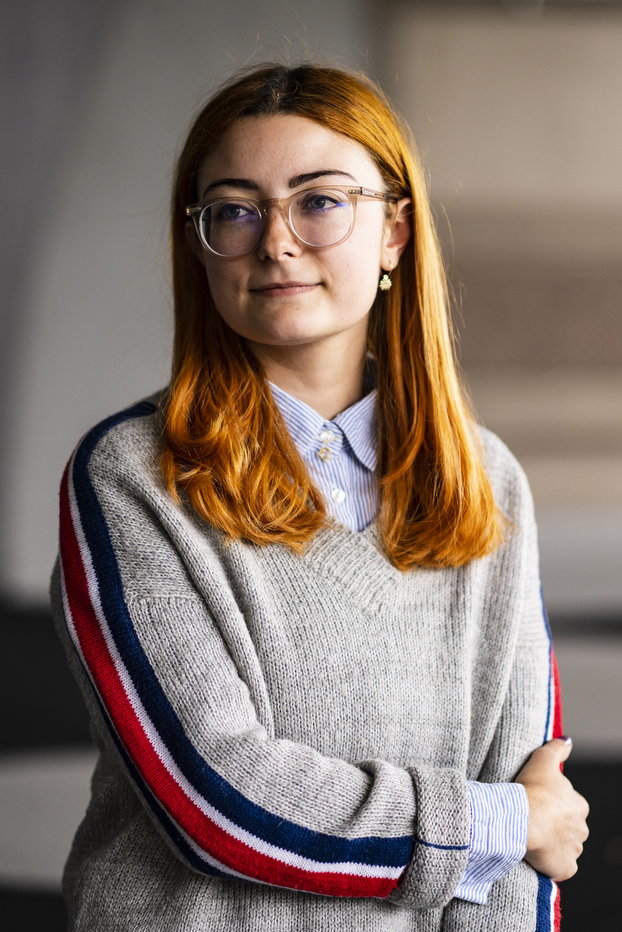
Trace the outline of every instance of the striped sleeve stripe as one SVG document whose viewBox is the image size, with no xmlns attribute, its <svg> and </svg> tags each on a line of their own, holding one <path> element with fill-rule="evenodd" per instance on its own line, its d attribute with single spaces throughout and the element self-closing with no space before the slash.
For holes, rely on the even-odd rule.
<svg viewBox="0 0 622 932">
<path fill-rule="evenodd" d="M 559 673 L 550 627 L 541 591 L 543 618 L 549 642 L 549 673 L 547 715 L 544 736 L 544 742 L 563 736 L 562 706 Z M 538 874 L 538 886 L 536 932 L 559 932 L 561 919 L 560 892 L 556 884 L 548 878 Z"/>
<path fill-rule="evenodd" d="M 553 644 L 551 631 L 543 599 L 542 600 L 543 617 L 549 643 L 549 669 L 547 714 L 543 742 L 563 736 L 562 705 L 559 672 Z"/>
<path fill-rule="evenodd" d="M 412 853 L 413 837 L 344 839 L 316 832 L 282 819 L 250 801 L 231 786 L 203 760 L 187 738 L 140 645 L 124 600 L 122 583 L 105 520 L 88 475 L 88 462 L 92 451 L 105 432 L 123 420 L 152 413 L 153 407 L 141 405 L 103 423 L 84 439 L 66 469 L 61 490 L 61 550 L 65 612 L 70 633 L 105 712 L 115 739 L 122 745 L 136 781 L 147 797 L 154 797 L 160 821 L 192 864 L 205 872 L 248 877 L 261 882 L 330 895 L 353 896 L 386 896 L 394 887 Z"/>
<path fill-rule="evenodd" d="M 558 887 L 552 880 L 538 873 L 537 914 L 535 932 L 559 932 L 560 928 L 561 915 L 560 906 L 560 892 Z"/>
</svg>

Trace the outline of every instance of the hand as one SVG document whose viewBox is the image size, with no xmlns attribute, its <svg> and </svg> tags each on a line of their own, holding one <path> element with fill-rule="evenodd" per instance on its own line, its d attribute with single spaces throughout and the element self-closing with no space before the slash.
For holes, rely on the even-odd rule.
<svg viewBox="0 0 622 932">
<path fill-rule="evenodd" d="M 577 869 L 576 861 L 583 849 L 583 844 L 589 833 L 586 822 L 589 807 L 585 799 L 574 790 L 570 782 L 560 771 L 560 764 L 569 756 L 572 746 L 571 740 L 558 738 L 550 741 L 534 752 L 516 778 L 516 782 L 523 784 L 527 792 L 530 813 L 529 818 L 527 851 L 525 858 L 536 870 L 556 881 L 562 881 L 574 875 Z"/>
</svg>

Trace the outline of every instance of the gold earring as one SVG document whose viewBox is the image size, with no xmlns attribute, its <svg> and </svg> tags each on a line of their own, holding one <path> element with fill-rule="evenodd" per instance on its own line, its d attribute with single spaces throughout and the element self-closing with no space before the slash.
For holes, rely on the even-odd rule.
<svg viewBox="0 0 622 932">
<path fill-rule="evenodd" d="M 391 289 L 393 284 L 391 279 L 389 275 L 385 273 L 380 280 L 379 285 L 379 289 L 383 291 L 387 291 Z"/>
</svg>

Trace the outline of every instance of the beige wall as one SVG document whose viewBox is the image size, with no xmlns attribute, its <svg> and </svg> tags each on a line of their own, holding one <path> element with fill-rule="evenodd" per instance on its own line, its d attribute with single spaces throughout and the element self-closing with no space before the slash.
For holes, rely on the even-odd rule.
<svg viewBox="0 0 622 932">
<path fill-rule="evenodd" d="M 448 8 L 396 3 L 385 38 L 385 87 L 401 105 L 427 157 L 434 191 L 444 202 L 466 209 L 509 210 L 593 210 L 622 212 L 622 9 L 579 10 L 548 10 L 537 18 L 523 18 L 499 8 Z"/>
<path fill-rule="evenodd" d="M 506 441 L 527 470 L 535 497 L 540 530 L 543 580 L 547 602 L 554 615 L 622 615 L 622 118 L 622 8 L 545 9 L 541 16 L 522 16 L 501 7 L 395 5 L 383 23 L 383 81 L 411 125 L 427 166 L 456 298 L 456 324 L 462 358 L 480 417 Z"/>
</svg>

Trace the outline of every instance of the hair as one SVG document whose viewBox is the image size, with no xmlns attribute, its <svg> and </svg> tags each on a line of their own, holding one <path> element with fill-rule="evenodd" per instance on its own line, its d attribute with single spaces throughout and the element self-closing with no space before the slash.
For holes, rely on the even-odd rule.
<svg viewBox="0 0 622 932">
<path fill-rule="evenodd" d="M 411 135 L 379 90 L 366 78 L 328 67 L 264 65 L 228 84 L 205 105 L 192 125 L 178 162 L 172 201 L 172 250 L 175 329 L 172 381 L 167 400 L 161 467 L 170 492 L 176 500 L 182 491 L 200 517 L 230 537 L 262 545 L 279 542 L 299 551 L 329 520 L 322 495 L 314 485 L 278 411 L 261 367 L 241 336 L 226 325 L 214 305 L 204 268 L 187 242 L 185 207 L 198 201 L 197 176 L 207 156 L 236 120 L 249 116 L 296 114 L 353 140 L 365 148 L 376 163 L 390 194 L 412 198 L 412 237 L 392 274 L 393 288 L 377 297 L 370 314 L 368 348 L 376 360 L 378 396 L 378 534 L 388 558 L 402 571 L 417 566 L 458 566 L 493 551 L 502 538 L 503 523 L 482 463 L 477 432 L 458 379 L 449 315 L 446 279 L 423 176 Z"/>
</svg>

